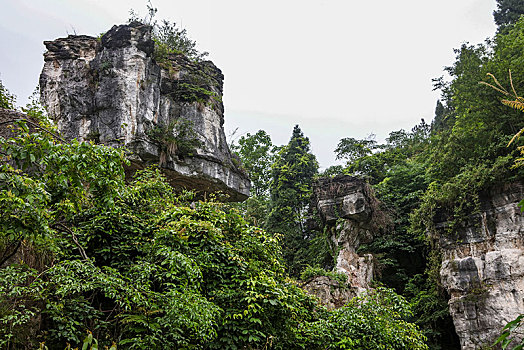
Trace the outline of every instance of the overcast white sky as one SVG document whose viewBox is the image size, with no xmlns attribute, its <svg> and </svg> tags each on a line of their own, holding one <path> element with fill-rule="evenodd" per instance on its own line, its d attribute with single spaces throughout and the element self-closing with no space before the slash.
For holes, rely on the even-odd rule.
<svg viewBox="0 0 524 350">
<path fill-rule="evenodd" d="M 312 148 L 323 168 L 335 163 L 333 151 L 341 137 L 363 138 L 372 132 L 382 141 L 392 130 L 409 129 L 423 118 L 428 122 L 432 119 L 438 93 L 432 91 L 431 79 L 443 74 L 442 68 L 454 61 L 453 49 L 465 42 L 478 43 L 495 34 L 492 13 L 496 6 L 495 0 L 269 0 L 260 1 L 240 0 L 154 0 L 153 5 L 158 8 L 157 18 L 174 21 L 183 26 L 225 75 L 224 96 L 226 128 L 227 133 L 239 127 L 237 135 L 264 129 L 271 135 L 275 144 L 287 144 L 294 124 L 299 124 L 312 143 Z M 72 33 L 94 35 L 108 30 L 112 25 L 126 22 L 131 7 L 143 15 L 146 11 L 146 0 L 0 0 L 0 78 L 22 105 L 36 86 L 43 63 L 44 40 L 52 40 Z"/>
</svg>

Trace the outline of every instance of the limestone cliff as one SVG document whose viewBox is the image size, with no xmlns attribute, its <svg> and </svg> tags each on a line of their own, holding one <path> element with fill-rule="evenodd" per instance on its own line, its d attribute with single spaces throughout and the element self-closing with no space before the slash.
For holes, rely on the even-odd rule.
<svg viewBox="0 0 524 350">
<path fill-rule="evenodd" d="M 223 74 L 211 61 L 194 62 L 181 54 L 171 54 L 158 62 L 154 58 L 154 43 L 151 37 L 151 27 L 137 22 L 127 25 L 115 26 L 99 39 L 82 35 L 43 42 L 48 50 L 44 55 L 45 64 L 40 77 L 41 100 L 50 114 L 56 121 L 61 134 L 67 139 L 90 140 L 115 147 L 125 146 L 131 153 L 132 169 L 140 168 L 156 163 L 160 164 L 172 185 L 206 193 L 219 191 L 227 193 L 231 200 L 244 200 L 249 194 L 250 182 L 233 157 L 228 147 L 223 129 L 224 115 L 222 100 Z"/>
<path fill-rule="evenodd" d="M 322 276 L 307 282 L 304 288 L 309 292 L 320 297 L 323 303 L 329 307 L 341 306 L 351 298 L 370 288 L 370 284 L 373 278 L 374 270 L 374 259 L 371 254 L 357 255 L 357 249 L 361 243 L 369 242 L 377 231 L 376 223 L 379 216 L 377 201 L 370 191 L 368 184 L 357 178 L 349 176 L 338 176 L 334 178 L 323 178 L 314 183 L 312 205 L 318 212 L 324 226 L 328 233 L 333 253 L 336 258 L 335 270 L 348 276 L 347 287 L 347 292 L 339 291 L 335 288 L 336 281 L 332 281 Z"/>
<path fill-rule="evenodd" d="M 524 186 L 521 182 L 505 186 L 494 188 L 481 196 L 481 204 L 479 213 L 470 216 L 468 224 L 459 231 L 449 232 L 449 223 L 444 220 L 436 223 L 437 237 L 442 257 L 442 264 L 440 272 L 442 284 L 450 294 L 449 309 L 453 319 L 456 331 L 460 338 L 462 349 L 479 349 L 491 344 L 496 340 L 505 324 L 524 312 L 524 236 L 523 217 L 517 204 L 524 198 Z"/>
</svg>

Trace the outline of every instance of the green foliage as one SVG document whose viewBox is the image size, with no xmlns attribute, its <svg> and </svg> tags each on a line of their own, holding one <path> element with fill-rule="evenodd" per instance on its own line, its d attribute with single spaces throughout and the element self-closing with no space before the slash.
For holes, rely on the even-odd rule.
<svg viewBox="0 0 524 350">
<path fill-rule="evenodd" d="M 516 0 L 497 0 L 497 9 L 493 13 L 494 19 L 496 24 L 501 28 L 502 28 L 508 25 L 516 23 L 519 19 L 524 13 L 524 5 L 522 1 Z"/>
<path fill-rule="evenodd" d="M 155 25 L 153 38 L 155 42 L 155 59 L 160 62 L 171 53 L 178 54 L 176 53 L 181 53 L 193 60 L 198 61 L 202 61 L 208 56 L 208 52 L 200 52 L 196 49 L 197 43 L 188 37 L 187 30 L 178 28 L 175 22 L 172 23 L 164 19 L 160 25 Z"/>
<path fill-rule="evenodd" d="M 323 349 L 330 338 L 334 347 L 342 348 L 351 342 L 372 348 L 378 343 L 387 348 L 406 345 L 408 349 L 424 340 L 413 324 L 406 323 L 393 294 L 362 298 L 343 311 L 331 313 L 322 309 L 285 274 L 278 237 L 248 224 L 236 210 L 217 202 L 186 203 L 190 195 L 177 196 L 157 168 L 140 171 L 126 183 L 123 176 L 123 156 L 121 151 L 88 143 L 60 143 L 50 131 L 40 126 L 33 134 L 23 122 L 18 125 L 15 137 L 0 140 L 1 151 L 6 160 L 0 169 L 1 250 L 0 279 L 0 346 L 7 348 L 36 348 L 61 349 L 65 347 L 141 349 L 192 348 L 223 349 L 253 348 L 298 349 Z M 370 319 L 369 309 L 378 310 L 386 316 L 375 315 Z M 367 339 L 365 322 L 374 322 Z M 292 142 L 304 146 L 305 139 Z M 300 159 L 312 159 L 305 154 Z"/>
<path fill-rule="evenodd" d="M 21 339 L 34 337 L 35 335 L 32 329 L 36 324 L 35 317 L 39 312 L 39 305 L 35 303 L 28 303 L 27 301 L 40 294 L 42 290 L 42 285 L 38 283 L 33 283 L 37 275 L 37 271 L 19 266 L 11 266 L 0 269 L 0 301 L 0 348 L 7 349 L 10 347 L 16 347 Z"/>
<path fill-rule="evenodd" d="M 388 176 L 388 172 L 397 165 L 404 164 L 406 160 L 419 154 L 426 148 L 430 131 L 430 126 L 422 119 L 421 123 L 413 127 L 411 131 L 400 130 L 391 132 L 388 138 L 386 139 L 387 143 L 379 145 L 372 139 L 360 140 L 356 140 L 352 138 L 345 138 L 340 141 L 335 151 L 338 159 L 347 159 L 346 168 L 341 171 L 344 173 L 362 177 L 366 179 L 372 184 L 377 184 L 382 181 Z"/>
<path fill-rule="evenodd" d="M 157 8 L 154 8 L 150 0 L 148 2 L 147 6 L 148 15 L 142 19 L 132 8 L 129 12 L 130 16 L 128 20 L 130 22 L 140 22 L 152 26 L 153 30 L 153 39 L 155 43 L 154 59 L 161 64 L 165 62 L 169 54 L 182 54 L 195 61 L 201 61 L 209 54 L 206 52 L 200 52 L 196 49 L 197 43 L 188 36 L 187 30 L 177 27 L 176 23 L 163 20 L 159 25 L 155 19 Z"/>
<path fill-rule="evenodd" d="M 519 335 L 521 334 L 521 329 L 523 322 L 524 315 L 520 315 L 514 320 L 510 322 L 504 327 L 501 335 L 496 341 L 493 345 L 494 346 L 500 343 L 503 350 L 508 349 L 509 345 L 515 340 L 512 336 Z M 522 350 L 524 347 L 524 341 L 519 342 L 521 343 L 511 348 L 511 350 Z"/>
<path fill-rule="evenodd" d="M 246 220 L 255 226 L 262 227 L 265 225 L 270 208 L 271 204 L 269 198 L 261 196 L 252 195 L 248 199 L 243 202 L 236 203 L 232 203 L 229 205 L 239 211 Z"/>
<path fill-rule="evenodd" d="M 183 102 L 191 102 L 195 101 L 205 104 L 210 98 L 214 101 L 222 102 L 220 97 L 217 93 L 208 90 L 200 86 L 193 84 L 183 82 L 185 83 L 179 83 L 177 89 L 175 93 L 175 98 Z"/>
<path fill-rule="evenodd" d="M 376 145 L 376 141 L 373 139 L 369 139 L 359 140 L 352 138 L 342 138 L 334 151 L 337 154 L 336 159 L 346 159 L 348 165 L 360 158 L 367 156 L 371 154 Z"/>
<path fill-rule="evenodd" d="M 522 66 L 522 55 L 524 24 L 522 19 L 498 34 L 494 40 L 483 45 L 474 45 L 465 44 L 457 51 L 456 62 L 445 70 L 451 75 L 451 81 L 436 80 L 436 86 L 442 90 L 442 102 L 437 103 L 435 118 L 430 131 L 427 125 L 421 125 L 408 133 L 402 131 L 391 133 L 386 145 L 353 161 L 345 171 L 368 176 L 370 182 L 375 185 L 377 195 L 394 219 L 394 229 L 367 245 L 362 246 L 360 250 L 373 252 L 382 264 L 382 281 L 410 299 L 418 324 L 424 329 L 432 348 L 448 349 L 457 347 L 446 305 L 446 296 L 439 285 L 441 258 L 435 253 L 438 249 L 432 240 L 442 233 L 458 240 L 463 228 L 471 225 L 472 215 L 480 213 L 480 197 L 484 191 L 501 182 L 509 182 L 522 178 L 522 171 L 511 167 L 516 151 L 507 147 L 509 141 L 524 125 L 521 115 L 499 103 L 498 91 L 478 84 L 489 73 L 503 78 L 497 86 L 512 86 L 507 73 L 511 68 L 514 90 L 523 89 L 524 73 Z M 446 230 L 435 230 L 435 222 L 446 222 Z M 423 239 L 430 232 L 430 240 Z"/>
<path fill-rule="evenodd" d="M 388 212 L 393 221 L 393 226 L 385 234 L 377 236 L 372 242 L 361 246 L 359 250 L 373 253 L 381 266 L 382 282 L 402 293 L 410 277 L 424 270 L 424 237 L 418 233 L 409 231 L 409 213 L 419 205 L 420 196 L 424 193 L 427 185 L 424 166 L 413 160 L 395 166 L 390 169 L 387 176 L 375 187 L 377 196 L 381 201 L 383 206 Z"/>
<path fill-rule="evenodd" d="M 29 99 L 29 101 L 26 106 L 21 108 L 22 112 L 26 113 L 34 121 L 35 121 L 49 129 L 54 131 L 54 126 L 48 115 L 46 111 L 39 101 L 40 92 L 38 86 L 32 94 Z"/>
<path fill-rule="evenodd" d="M 90 207 L 102 210 L 113 204 L 124 175 L 122 167 L 123 151 L 95 146 L 88 143 L 80 143 L 75 140 L 70 143 L 60 143 L 52 133 L 41 127 L 31 134 L 25 121 L 20 121 L 13 125 L 16 136 L 10 139 L 0 138 L 0 151 L 3 159 L 0 168 L 0 209 L 2 213 L 0 218 L 1 240 L 6 249 L 0 257 L 0 266 L 8 259 L 16 247 L 26 238 L 49 234 L 53 227 L 71 218 L 82 208 Z"/>
<path fill-rule="evenodd" d="M 373 145 L 373 149 L 354 159 L 343 171 L 347 173 L 365 177 L 374 187 L 376 196 L 381 201 L 381 208 L 392 220 L 392 225 L 381 234 L 375 235 L 372 242 L 360 245 L 358 253 L 372 253 L 378 263 L 378 281 L 406 297 L 413 306 L 413 318 L 420 325 L 428 339 L 428 343 L 432 349 L 456 349 L 458 341 L 453 333 L 453 327 L 446 300 L 438 286 L 439 282 L 431 277 L 429 272 L 435 266 L 440 265 L 440 261 L 432 261 L 428 255 L 430 249 L 425 238 L 425 231 L 413 230 L 409 219 L 411 213 L 419 208 L 430 181 L 427 172 L 427 155 L 432 146 L 432 134 L 445 127 L 451 120 L 446 118 L 447 111 L 442 104 L 436 111 L 441 119 L 431 127 L 423 120 L 409 131 L 401 130 L 391 132 L 384 145 Z"/>
<path fill-rule="evenodd" d="M 292 136 L 288 144 L 279 151 L 271 168 L 272 180 L 270 187 L 271 201 L 271 208 L 265 226 L 268 231 L 282 233 L 284 238 L 283 242 L 284 258 L 290 270 L 295 275 L 305 268 L 306 263 L 303 256 L 307 252 L 308 244 L 304 225 L 310 199 L 313 178 L 318 171 L 318 164 L 314 155 L 310 153 L 310 146 L 309 141 L 297 124 L 294 128 Z"/>
<path fill-rule="evenodd" d="M 342 286 L 347 283 L 348 276 L 344 273 L 333 271 L 327 271 L 320 267 L 307 266 L 305 270 L 300 274 L 300 280 L 306 281 L 315 277 L 321 276 L 325 276 L 330 278 L 338 282 Z"/>
<path fill-rule="evenodd" d="M 186 119 L 176 119 L 166 124 L 159 124 L 155 125 L 149 130 L 146 133 L 152 141 L 156 143 L 160 150 L 160 166 L 164 165 L 167 161 L 169 159 L 174 157 L 181 158 L 188 156 L 192 156 L 194 151 L 198 148 L 202 147 L 203 143 L 198 138 L 198 136 L 191 121 Z"/>
<path fill-rule="evenodd" d="M 332 312 L 328 318 L 303 324 L 301 328 L 303 339 L 308 349 L 325 349 L 328 343 L 332 349 L 359 349 L 363 350 L 382 349 L 429 349 L 425 343 L 425 337 L 418 332 L 417 327 L 404 320 L 411 315 L 408 304 L 405 299 L 386 288 L 378 288 L 354 299 L 343 307 Z"/>
<path fill-rule="evenodd" d="M 323 171 L 318 174 L 318 177 L 333 177 L 338 175 L 345 174 L 345 170 L 344 166 L 340 165 L 335 165 L 327 168 Z"/>
<path fill-rule="evenodd" d="M 238 145 L 233 145 L 232 150 L 238 154 L 241 160 L 243 166 L 247 171 L 252 183 L 251 191 L 253 196 L 260 197 L 267 197 L 269 193 L 271 174 L 268 170 L 274 162 L 278 148 L 274 146 L 269 135 L 263 130 L 259 130 L 253 136 L 249 133 L 239 138 Z"/>
<path fill-rule="evenodd" d="M 456 51 L 457 59 L 453 66 L 446 68 L 453 80 L 443 88 L 443 95 L 452 116 L 449 126 L 433 136 L 431 148 L 427 155 L 429 167 L 427 173 L 431 184 L 423 198 L 421 207 L 413 217 L 414 229 L 423 230 L 431 227 L 436 215 L 450 222 L 448 233 L 452 233 L 465 224 L 470 214 L 478 212 L 479 194 L 491 186 L 502 181 L 509 182 L 521 176 L 518 170 L 511 170 L 511 161 L 515 156 L 515 150 L 507 147 L 513 135 L 524 126 L 520 113 L 499 103 L 498 92 L 491 88 L 477 84 L 489 73 L 499 77 L 505 77 L 499 83 L 504 86 L 511 86 L 507 72 L 511 68 L 514 88 L 518 91 L 524 88 L 524 71 L 522 67 L 522 47 L 524 47 L 524 20 L 520 20 L 505 33 L 499 33 L 496 37 L 492 48 L 484 45 L 471 46 L 466 44 Z"/>
<path fill-rule="evenodd" d="M 264 130 L 260 130 L 252 136 L 249 132 L 244 136 L 239 137 L 238 144 L 231 144 L 231 150 L 239 157 L 242 169 L 246 170 L 252 184 L 251 191 L 251 196 L 245 202 L 234 204 L 238 209 L 242 211 L 244 217 L 257 226 L 263 227 L 269 214 L 270 206 L 269 191 L 271 179 L 271 172 L 267 170 L 272 166 L 279 148 L 273 144 L 269 135 Z"/>
<path fill-rule="evenodd" d="M 14 95 L 10 94 L 8 90 L 4 87 L 3 83 L 0 80 L 0 108 L 11 109 L 15 109 L 16 98 Z"/>
</svg>

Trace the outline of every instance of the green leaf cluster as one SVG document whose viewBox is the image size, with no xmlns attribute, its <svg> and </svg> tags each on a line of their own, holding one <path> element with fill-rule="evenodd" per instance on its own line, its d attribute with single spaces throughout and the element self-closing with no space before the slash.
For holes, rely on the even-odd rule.
<svg viewBox="0 0 524 350">
<path fill-rule="evenodd" d="M 16 97 L 9 92 L 0 80 L 0 108 L 10 109 L 14 109 L 15 107 L 16 101 Z"/>
<path fill-rule="evenodd" d="M 306 237 L 305 221 L 308 212 L 313 180 L 318 171 L 318 163 L 315 156 L 311 153 L 309 139 L 305 137 L 299 126 L 295 125 L 290 142 L 280 149 L 271 168 L 270 199 L 271 197 L 270 211 L 265 226 L 268 231 L 281 233 L 283 237 L 283 248 L 284 258 L 292 274 L 296 276 L 305 268 L 308 263 L 304 257 L 308 249 L 308 241 Z"/>
<path fill-rule="evenodd" d="M 413 324 L 404 320 L 410 316 L 409 304 L 404 298 L 385 288 L 379 287 L 359 297 L 353 299 L 343 307 L 332 312 L 328 318 L 304 324 L 303 333 L 310 344 L 314 344 L 314 348 L 326 348 L 326 343 L 331 345 L 327 348 L 339 349 L 353 349 L 357 350 L 374 349 L 428 349 L 424 337 L 421 337 L 417 327 Z"/>
<path fill-rule="evenodd" d="M 188 37 L 187 29 L 179 28 L 175 22 L 171 22 L 167 20 L 162 20 L 160 25 L 155 18 L 158 10 L 152 4 L 150 0 L 146 5 L 147 9 L 147 14 L 143 19 L 133 8 L 129 12 L 128 23 L 137 22 L 143 23 L 152 27 L 153 31 L 152 35 L 155 42 L 155 49 L 154 54 L 155 60 L 160 63 L 164 62 L 167 58 L 169 54 L 182 54 L 195 61 L 201 61 L 209 54 L 206 52 L 200 52 L 196 49 L 197 43 Z"/>
<path fill-rule="evenodd" d="M 424 338 L 415 326 L 405 321 L 405 303 L 389 290 L 356 300 L 346 310 L 332 313 L 321 307 L 289 278 L 282 260 L 279 237 L 251 225 L 233 207 L 217 202 L 193 202 L 190 194 L 176 195 L 159 170 L 152 168 L 137 172 L 132 179 L 124 180 L 124 156 L 121 150 L 78 141 L 64 142 L 52 131 L 34 122 L 15 122 L 13 137 L 0 139 L 0 152 L 3 161 L 0 170 L 0 347 L 5 348 L 33 348 L 62 349 L 66 347 L 141 349 L 228 349 L 251 348 L 302 349 L 351 348 L 348 344 L 359 344 L 353 348 L 374 349 L 379 342 L 383 348 L 425 349 Z M 304 153 L 299 159 L 313 159 Z M 378 312 L 371 316 L 372 309 Z"/>
</svg>

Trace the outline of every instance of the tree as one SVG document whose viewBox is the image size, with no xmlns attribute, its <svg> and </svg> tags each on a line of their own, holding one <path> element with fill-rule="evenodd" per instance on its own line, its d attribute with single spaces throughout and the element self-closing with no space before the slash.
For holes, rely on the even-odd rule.
<svg viewBox="0 0 524 350">
<path fill-rule="evenodd" d="M 238 154 L 242 162 L 243 167 L 247 170 L 252 183 L 251 194 L 258 197 L 269 195 L 269 190 L 271 178 L 271 174 L 268 170 L 274 162 L 277 147 L 273 145 L 271 138 L 264 130 L 260 130 L 252 136 L 249 132 L 246 136 L 239 137 L 238 145 L 233 145 L 232 149 Z"/>
<path fill-rule="evenodd" d="M 304 266 L 299 252 L 307 246 L 304 227 L 305 217 L 310 199 L 313 178 L 318 170 L 318 163 L 315 156 L 311 153 L 309 139 L 305 136 L 297 124 L 293 130 L 292 136 L 288 144 L 279 151 L 271 169 L 272 181 L 270 186 L 271 204 L 271 210 L 265 228 L 271 232 L 278 232 L 284 235 L 283 249 L 284 253 L 284 258 L 287 262 L 290 271 L 297 275 Z"/>
<path fill-rule="evenodd" d="M 14 95 L 10 94 L 8 90 L 6 89 L 2 83 L 2 81 L 0 81 L 0 108 L 10 109 L 14 109 L 15 107 L 15 103 L 16 99 Z"/>
<path fill-rule="evenodd" d="M 429 243 L 438 244 L 439 235 L 452 235 L 465 228 L 472 214 L 480 213 L 481 198 L 480 194 L 495 184 L 508 183 L 523 177 L 522 168 L 511 168 L 516 151 L 507 147 L 509 141 L 524 125 L 521 113 L 510 109 L 498 102 L 500 95 L 496 90 L 485 86 L 479 86 L 479 82 L 486 79 L 486 74 L 490 73 L 500 79 L 500 86 L 511 86 L 507 69 L 511 69 L 515 91 L 524 90 L 524 70 L 522 65 L 524 41 L 524 17 L 513 24 L 498 32 L 495 39 L 482 45 L 473 45 L 465 44 L 456 50 L 456 59 L 452 66 L 445 69 L 451 76 L 450 82 L 442 85 L 446 119 L 444 127 L 433 131 L 430 144 L 421 161 L 426 166 L 427 188 L 422 196 L 417 195 L 418 207 L 411 212 L 411 233 L 425 235 Z M 440 282 L 441 259 L 438 255 L 438 248 L 432 246 L 427 256 L 427 268 L 426 273 L 430 287 L 425 287 L 419 283 L 409 283 L 419 287 L 406 289 L 419 289 L 412 300 L 419 313 L 419 321 L 425 323 L 424 328 L 440 332 L 444 329 L 437 324 L 445 325 L 443 317 L 434 318 L 439 314 L 444 315 L 443 306 L 439 307 L 438 295 L 443 293 L 436 288 Z M 445 220 L 449 225 L 446 230 L 436 231 L 435 222 Z M 498 2 L 507 4 L 511 2 Z"/>
<path fill-rule="evenodd" d="M 376 141 L 371 138 L 366 139 L 358 140 L 354 138 L 342 138 L 339 142 L 335 151 L 336 155 L 336 159 L 344 159 L 347 161 L 347 165 L 361 158 L 371 154 L 376 145 Z"/>
<path fill-rule="evenodd" d="M 451 124 L 451 120 L 449 120 L 449 116 L 452 111 L 444 104 L 438 99 L 435 110 L 435 115 L 434 119 L 431 124 L 431 131 L 434 133 L 438 132 L 446 128 Z"/>
<path fill-rule="evenodd" d="M 264 226 L 268 215 L 270 205 L 269 190 L 271 178 L 271 172 L 267 170 L 270 169 L 274 161 L 277 152 L 279 148 L 273 144 L 269 135 L 264 130 L 260 130 L 252 135 L 249 133 L 239 138 L 238 145 L 233 143 L 230 147 L 240 159 L 242 166 L 247 172 L 251 181 L 251 195 L 246 201 L 238 203 L 232 203 L 231 206 L 236 208 L 241 211 L 246 219 L 254 225 L 261 227 Z"/>
<path fill-rule="evenodd" d="M 516 23 L 519 19 L 524 13 L 524 3 L 520 0 L 497 0 L 497 10 L 494 11 L 493 14 L 495 22 L 500 28 L 502 28 L 508 25 Z"/>
</svg>

